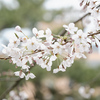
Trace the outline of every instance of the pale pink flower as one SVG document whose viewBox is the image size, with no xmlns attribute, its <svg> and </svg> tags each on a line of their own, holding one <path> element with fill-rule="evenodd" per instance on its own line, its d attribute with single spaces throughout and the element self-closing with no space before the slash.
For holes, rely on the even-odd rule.
<svg viewBox="0 0 100 100">
<path fill-rule="evenodd" d="M 16 26 L 15 29 L 16 31 L 21 32 L 21 27 L 20 26 Z"/>
<path fill-rule="evenodd" d="M 34 79 L 36 76 L 32 73 L 28 73 L 25 77 L 27 81 L 29 78 Z"/>
<path fill-rule="evenodd" d="M 67 25 L 63 25 L 63 26 L 65 29 L 66 30 L 71 34 L 73 34 L 78 30 L 77 26 L 76 28 L 74 23 L 70 23 L 67 27 Z"/>
<path fill-rule="evenodd" d="M 32 31 L 34 35 L 38 38 L 41 38 L 45 36 L 44 33 L 44 31 L 43 30 L 39 30 L 39 31 L 35 28 L 33 28 Z"/>
<path fill-rule="evenodd" d="M 20 78 L 24 78 L 25 74 L 25 73 L 21 71 L 17 71 L 13 73 L 16 75 L 14 76 L 19 76 Z"/>
</svg>

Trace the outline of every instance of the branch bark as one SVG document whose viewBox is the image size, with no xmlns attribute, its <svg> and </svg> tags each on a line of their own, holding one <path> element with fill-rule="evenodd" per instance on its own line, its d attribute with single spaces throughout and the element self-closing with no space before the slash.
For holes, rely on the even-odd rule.
<svg viewBox="0 0 100 100">
<path fill-rule="evenodd" d="M 24 79 L 18 78 L 14 84 L 10 87 L 0 96 L 0 100 L 1 100 L 6 97 L 9 92 L 19 85 L 19 83 Z M 74 22 L 75 23 L 79 22 L 80 21 L 87 16 L 91 14 L 89 13 L 86 14 Z M 65 28 L 64 30 L 61 30 L 63 31 L 59 33 L 60 36 L 64 36 L 64 35 L 66 32 Z M 5 60 L 9 59 L 9 57 L 7 58 L 0 58 L 1 59 L 5 59 Z M 31 65 L 31 67 L 30 70 L 32 67 Z M 99 34 L 100 34 L 100 33 L 99 32 Z"/>
<path fill-rule="evenodd" d="M 19 85 L 19 83 L 25 78 L 18 78 L 14 84 L 10 87 L 7 89 L 6 90 L 0 97 L 0 100 L 4 99 L 8 94 L 9 92 Z M 33 67 L 32 65 L 30 68 L 30 71 Z M 34 65 L 35 67 L 35 64 Z"/>
<path fill-rule="evenodd" d="M 18 78 L 14 84 L 10 87 L 0 96 L 0 100 L 4 99 L 10 91 L 14 89 L 23 79 L 19 78 Z"/>
<path fill-rule="evenodd" d="M 98 33 L 89 34 L 88 36 L 92 36 L 100 34 L 100 32 L 96 32 Z"/>
<path fill-rule="evenodd" d="M 72 23 L 76 23 L 75 24 L 80 21 L 87 16 L 91 14 L 92 13 L 88 13 L 86 14 L 74 22 Z M 59 34 L 62 36 L 64 36 L 66 32 L 66 30 L 64 28 Z"/>
</svg>

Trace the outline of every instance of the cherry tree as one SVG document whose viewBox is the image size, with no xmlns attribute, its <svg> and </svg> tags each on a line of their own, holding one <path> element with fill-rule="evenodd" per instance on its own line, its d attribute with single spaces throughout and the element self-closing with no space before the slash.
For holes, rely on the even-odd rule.
<svg viewBox="0 0 100 100">
<path fill-rule="evenodd" d="M 6 93 L 13 89 L 14 85 L 15 86 L 25 77 L 26 80 L 30 79 L 28 78 L 34 79 L 36 76 L 31 72 L 31 68 L 34 67 L 35 64 L 39 65 L 40 67 L 47 70 L 47 71 L 51 71 L 53 62 L 58 60 L 59 64 L 54 70 L 53 68 L 53 73 L 56 73 L 60 71 L 65 72 L 67 68 L 67 67 L 71 67 L 74 62 L 75 58 L 82 58 L 86 59 L 87 58 L 86 55 L 88 53 L 92 53 L 92 43 L 95 43 L 96 47 L 98 47 L 100 39 L 99 40 L 98 36 L 100 33 L 100 15 L 99 2 L 98 2 L 95 0 L 81 0 L 80 6 L 81 6 L 86 13 L 84 16 L 83 16 L 78 20 L 73 23 L 69 23 L 68 25 L 63 25 L 64 30 L 60 34 L 56 35 L 52 33 L 52 32 L 49 28 L 45 30 L 39 30 L 36 28 L 34 28 L 32 29 L 33 35 L 32 37 L 29 37 L 24 34 L 20 26 L 16 26 L 15 29 L 17 33 L 18 31 L 19 32 L 24 35 L 22 36 L 24 37 L 19 37 L 15 32 L 15 37 L 14 37 L 11 39 L 9 39 L 9 42 L 7 46 L 6 46 L 2 44 L 2 45 L 4 48 L 2 51 L 2 52 L 9 57 L 0 59 L 9 59 L 11 63 L 16 64 L 17 67 L 20 67 L 20 70 L 13 73 L 15 74 L 15 75 L 20 77 L 16 82 Z M 75 23 L 81 20 L 88 15 L 90 15 L 92 18 L 94 22 L 94 25 L 95 27 L 87 32 L 85 32 L 81 29 L 75 26 Z"/>
</svg>

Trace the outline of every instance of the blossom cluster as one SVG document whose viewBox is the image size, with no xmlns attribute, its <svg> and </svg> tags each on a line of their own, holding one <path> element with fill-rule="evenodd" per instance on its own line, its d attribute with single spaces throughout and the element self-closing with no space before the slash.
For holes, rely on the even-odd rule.
<svg viewBox="0 0 100 100">
<path fill-rule="evenodd" d="M 92 20 L 95 25 L 95 27 L 93 28 L 94 29 L 89 32 L 93 32 L 91 31 L 96 32 L 100 31 L 100 6 L 99 8 L 100 4 L 100 1 L 94 0 L 82 0 L 80 4 L 82 6 L 83 10 L 85 10 L 86 13 L 90 13 L 91 14 L 91 18 L 94 20 Z"/>
<path fill-rule="evenodd" d="M 53 69 L 53 73 L 58 73 L 56 72 L 62 71 L 62 72 L 66 71 L 66 68 L 71 66 L 74 62 L 74 59 L 77 58 L 86 58 L 85 54 L 87 53 L 91 53 L 92 49 L 92 42 L 96 42 L 95 43 L 97 47 L 98 45 L 96 41 L 97 39 L 99 43 L 99 41 L 95 36 L 95 32 L 99 32 L 100 28 L 100 26 L 97 27 L 96 31 L 85 33 L 84 34 L 83 30 L 77 28 L 73 22 L 68 25 L 63 25 L 66 31 L 66 34 L 63 36 L 58 35 L 54 35 L 50 29 L 48 28 L 46 31 L 42 30 L 38 30 L 35 28 L 32 29 L 33 35 L 32 37 L 27 37 L 22 31 L 20 26 L 16 26 L 15 29 L 18 32 L 22 32 L 20 33 L 24 34 L 24 37 L 20 37 L 16 34 L 14 35 L 16 36 L 9 40 L 9 44 L 7 46 L 3 45 L 2 46 L 4 47 L 3 52 L 4 54 L 8 55 L 8 56 L 13 64 L 16 64 L 16 66 L 21 68 L 21 70 L 15 72 L 15 75 L 21 77 L 19 78 L 23 78 L 25 77 L 27 81 L 30 78 L 35 78 L 35 76 L 34 74 L 30 72 L 30 66 L 33 66 L 34 62 L 42 68 L 46 68 L 47 71 L 51 71 L 52 67 L 53 61 L 57 61 L 57 67 Z M 94 10 L 97 8 L 93 6 L 93 9 L 91 7 L 91 10 Z M 84 3 L 86 0 L 83 0 Z M 97 17 L 96 15 L 96 18 L 98 21 Z M 88 0 L 86 1 L 91 2 Z M 89 3 L 89 4 L 90 5 L 92 3 Z"/>
</svg>

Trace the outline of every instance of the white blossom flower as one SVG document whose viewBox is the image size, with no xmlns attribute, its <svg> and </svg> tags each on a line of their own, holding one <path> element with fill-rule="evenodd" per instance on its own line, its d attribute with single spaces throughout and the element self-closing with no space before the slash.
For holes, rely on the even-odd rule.
<svg viewBox="0 0 100 100">
<path fill-rule="evenodd" d="M 9 39 L 9 43 L 8 46 L 12 48 L 14 47 L 18 47 L 20 45 L 20 41 L 17 37 L 13 36 L 15 37 Z"/>
<path fill-rule="evenodd" d="M 34 37 L 30 38 L 32 39 L 28 39 L 27 44 L 26 43 L 28 50 L 32 51 L 33 49 L 33 51 L 37 49 L 38 49 L 39 45 L 37 44 L 39 44 L 36 38 Z"/>
<path fill-rule="evenodd" d="M 19 76 L 20 78 L 24 78 L 25 74 L 25 73 L 21 71 L 17 71 L 13 73 L 16 75 L 14 76 Z"/>
<path fill-rule="evenodd" d="M 21 27 L 20 26 L 16 26 L 15 29 L 16 31 L 21 32 Z"/>
<path fill-rule="evenodd" d="M 100 19 L 100 9 L 96 8 L 94 8 L 91 12 L 91 16 L 95 17 L 93 18 L 96 19 Z"/>
<path fill-rule="evenodd" d="M 87 42 L 86 37 L 87 39 L 87 35 L 88 34 L 84 33 L 83 32 L 81 29 L 77 31 L 77 34 L 73 35 L 72 34 L 72 39 L 75 40 L 75 43 L 78 44 L 85 42 L 83 41 Z"/>
<path fill-rule="evenodd" d="M 44 32 L 43 30 L 38 31 L 36 28 L 33 28 L 32 31 L 34 35 L 38 38 L 40 38 L 45 37 Z"/>
<path fill-rule="evenodd" d="M 26 43 L 27 41 L 27 37 L 23 37 L 22 40 L 23 43 Z"/>
<path fill-rule="evenodd" d="M 53 73 L 58 73 L 60 71 L 65 72 L 66 70 L 67 69 L 63 68 L 62 62 L 59 66 L 59 68 L 53 69 Z"/>
<path fill-rule="evenodd" d="M 45 34 L 46 40 L 48 43 L 52 43 L 52 40 L 53 38 L 51 30 L 48 28 L 46 31 L 46 36 Z"/>
<path fill-rule="evenodd" d="M 74 62 L 74 59 L 77 58 L 86 58 L 85 54 L 83 53 L 90 53 L 88 52 L 92 51 L 92 46 L 91 48 L 93 41 L 96 45 L 97 48 L 100 40 L 96 37 L 98 33 L 96 33 L 100 31 L 100 10 L 98 7 L 97 9 L 96 0 L 81 0 L 81 5 L 85 8 L 83 9 L 87 11 L 85 12 L 90 12 L 91 14 L 91 18 L 90 22 L 88 26 L 93 25 L 87 32 L 84 32 L 80 29 L 76 28 L 74 23 L 69 23 L 69 25 L 63 25 L 63 26 L 67 32 L 66 32 L 65 36 L 53 35 L 51 30 L 48 27 L 45 32 L 44 34 L 44 30 L 38 30 L 35 28 L 32 29 L 33 33 L 35 36 L 29 38 L 21 31 L 21 27 L 16 25 L 15 30 L 24 34 L 24 37 L 21 37 L 21 38 L 15 34 L 15 37 L 9 39 L 9 43 L 7 46 L 3 45 L 1 45 L 5 48 L 1 51 L 9 57 L 13 64 L 16 64 L 16 66 L 21 68 L 21 71 L 18 71 L 14 73 L 15 75 L 21 77 L 19 78 L 23 78 L 25 77 L 27 81 L 30 78 L 35 78 L 35 76 L 34 74 L 29 72 L 30 66 L 28 65 L 33 65 L 34 63 L 32 62 L 34 62 L 42 68 L 46 68 L 47 71 L 51 71 L 53 62 L 57 60 L 60 63 L 57 63 L 59 67 L 53 70 L 53 73 L 58 73 L 56 72 L 62 71 L 62 72 L 66 71 L 66 68 L 71 66 Z M 26 76 L 25 73 L 28 72 L 28 73 Z M 84 30 L 86 31 L 86 29 Z"/>
<path fill-rule="evenodd" d="M 29 70 L 30 67 L 27 65 L 22 65 L 22 69 L 26 69 L 26 71 L 30 71 Z"/>
<path fill-rule="evenodd" d="M 95 90 L 92 88 L 88 89 L 88 92 L 86 92 L 86 88 L 83 86 L 81 86 L 78 91 L 80 95 L 84 98 L 89 99 L 91 97 Z"/>
<path fill-rule="evenodd" d="M 24 91 L 20 91 L 19 93 L 19 97 L 20 96 L 22 100 L 27 100 L 29 98 L 28 94 Z"/>
<path fill-rule="evenodd" d="M 82 58 L 86 59 L 87 57 L 82 53 L 75 53 L 75 56 L 80 59 L 81 58 Z"/>
<path fill-rule="evenodd" d="M 71 34 L 75 34 L 73 33 L 76 32 L 78 28 L 74 26 L 76 25 L 74 23 L 70 23 L 67 27 L 67 25 L 63 25 L 63 26 L 65 29 L 66 30 Z"/>
<path fill-rule="evenodd" d="M 1 44 L 3 48 L 4 47 L 4 49 L 2 51 L 4 54 L 10 56 L 11 48 L 10 47 L 6 47 L 5 45 Z"/>
<path fill-rule="evenodd" d="M 10 91 L 9 95 L 12 97 L 14 97 L 16 95 L 15 91 L 11 90 L 13 91 Z"/>
<path fill-rule="evenodd" d="M 32 73 L 28 73 L 25 77 L 27 81 L 29 78 L 34 79 L 36 76 Z"/>
<path fill-rule="evenodd" d="M 58 54 L 62 54 L 63 46 L 61 45 L 57 42 L 55 42 L 53 46 L 52 44 L 53 50 L 54 55 L 55 54 L 60 53 Z"/>
<path fill-rule="evenodd" d="M 88 43 L 83 43 L 79 45 L 80 52 L 89 52 L 90 46 Z"/>
<path fill-rule="evenodd" d="M 49 58 L 48 58 L 46 62 L 45 62 L 47 66 L 46 67 L 47 71 L 51 71 L 52 61 L 54 61 L 58 58 L 54 55 L 53 55 Z"/>
<path fill-rule="evenodd" d="M 30 56 L 24 56 L 22 60 L 22 63 L 26 64 L 29 60 L 29 63 L 32 64 L 33 60 L 32 62 L 32 57 Z"/>
</svg>

